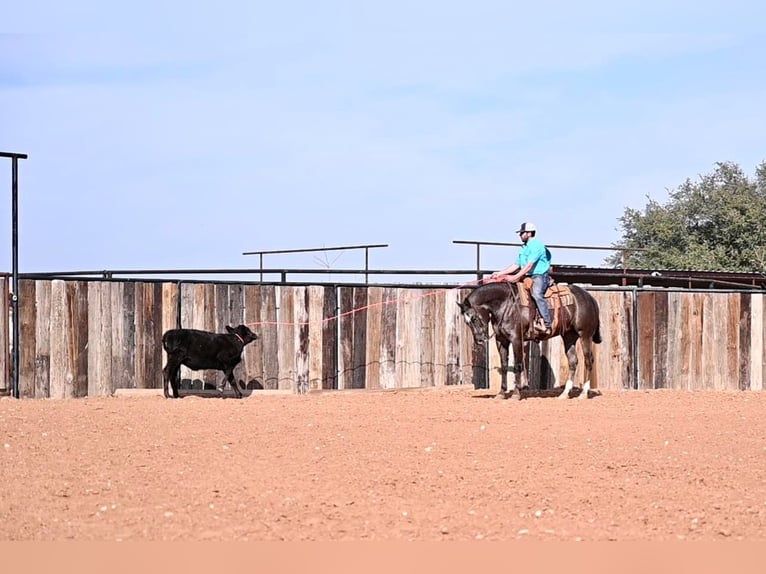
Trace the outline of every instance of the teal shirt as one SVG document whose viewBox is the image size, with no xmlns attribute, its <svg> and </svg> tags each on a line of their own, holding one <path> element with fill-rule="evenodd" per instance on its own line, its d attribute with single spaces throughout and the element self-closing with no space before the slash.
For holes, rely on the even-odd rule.
<svg viewBox="0 0 766 574">
<path fill-rule="evenodd" d="M 517 264 L 522 268 L 526 266 L 529 262 L 535 262 L 528 275 L 547 274 L 550 270 L 551 253 L 542 242 L 533 236 L 528 240 L 519 253 L 517 260 Z"/>
</svg>

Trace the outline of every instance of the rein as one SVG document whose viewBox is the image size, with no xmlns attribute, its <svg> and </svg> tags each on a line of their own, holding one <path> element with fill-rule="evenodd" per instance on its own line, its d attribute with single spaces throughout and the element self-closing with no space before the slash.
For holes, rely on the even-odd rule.
<svg viewBox="0 0 766 574">
<path fill-rule="evenodd" d="M 508 287 L 509 291 L 508 296 L 502 305 L 502 312 L 498 318 L 496 323 L 501 326 L 508 312 L 509 306 L 513 306 L 513 287 L 509 282 L 505 282 Z M 495 337 L 497 330 L 490 320 L 490 324 L 493 328 L 492 333 L 488 338 L 489 340 Z"/>
</svg>

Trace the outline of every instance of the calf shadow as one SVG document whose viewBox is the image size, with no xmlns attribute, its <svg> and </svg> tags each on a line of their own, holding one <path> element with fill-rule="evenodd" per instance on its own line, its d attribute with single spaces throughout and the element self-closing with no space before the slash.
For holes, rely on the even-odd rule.
<svg viewBox="0 0 766 574">
<path fill-rule="evenodd" d="M 180 380 L 179 394 L 181 398 L 188 396 L 194 396 L 202 398 L 229 398 L 236 399 L 237 397 L 233 389 L 227 383 L 224 388 L 223 393 L 219 393 L 215 385 L 198 378 L 185 378 Z M 234 382 L 238 385 L 243 399 L 252 395 L 254 391 L 263 390 L 264 388 L 261 382 L 256 379 L 251 379 L 246 383 L 244 380 L 240 379 Z"/>
</svg>

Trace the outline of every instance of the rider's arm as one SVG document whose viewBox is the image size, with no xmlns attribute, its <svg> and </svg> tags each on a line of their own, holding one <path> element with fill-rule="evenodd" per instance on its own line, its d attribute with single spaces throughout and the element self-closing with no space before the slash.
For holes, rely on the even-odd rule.
<svg viewBox="0 0 766 574">
<path fill-rule="evenodd" d="M 517 262 L 501 270 L 496 272 L 491 275 L 492 278 L 496 278 L 504 276 L 509 275 L 517 271 L 520 267 Z"/>
<path fill-rule="evenodd" d="M 535 261 L 531 261 L 521 268 L 514 274 L 510 276 L 507 280 L 511 282 L 517 282 L 527 275 L 531 271 L 535 264 Z"/>
</svg>

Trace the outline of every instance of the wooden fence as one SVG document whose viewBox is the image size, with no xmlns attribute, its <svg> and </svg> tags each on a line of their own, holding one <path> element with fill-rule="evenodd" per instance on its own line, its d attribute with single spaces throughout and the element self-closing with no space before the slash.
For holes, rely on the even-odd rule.
<svg viewBox="0 0 766 574">
<path fill-rule="evenodd" d="M 120 388 L 161 388 L 164 359 L 160 338 L 165 330 L 179 326 L 222 332 L 225 325 L 249 324 L 260 338 L 247 347 L 234 376 L 250 389 L 281 389 L 303 392 L 318 389 L 367 389 L 467 384 L 496 389 L 499 384 L 498 357 L 493 340 L 487 347 L 476 346 L 455 302 L 468 291 L 445 288 L 310 285 L 300 286 L 124 281 L 20 280 L 20 355 L 19 388 L 21 397 L 54 398 L 107 395 Z M 749 292 L 737 293 L 617 289 L 591 291 L 600 304 L 602 344 L 595 346 L 594 387 L 602 389 L 763 389 L 764 295 Z M 567 365 L 560 338 L 529 346 L 532 387 L 552 388 L 566 381 Z M 0 349 L 0 387 L 10 388 L 10 320 L 7 313 L 0 313 Z M 213 371 L 193 372 L 182 368 L 182 388 L 201 388 L 214 384 L 223 374 Z M 8 280 L 2 280 L 2 295 L 8 301 Z M 575 382 L 582 384 L 581 371 Z"/>
</svg>

